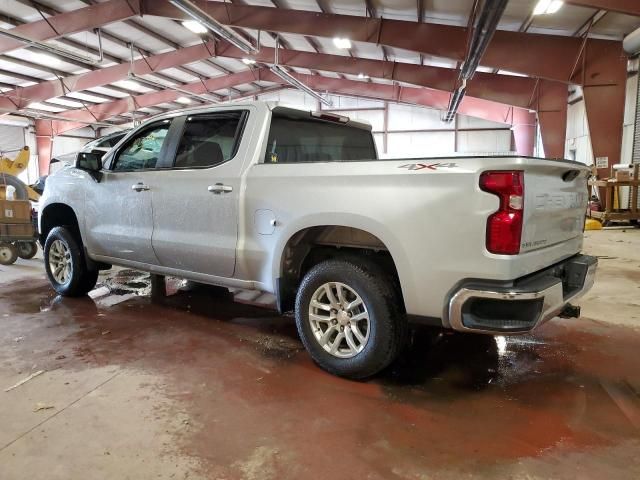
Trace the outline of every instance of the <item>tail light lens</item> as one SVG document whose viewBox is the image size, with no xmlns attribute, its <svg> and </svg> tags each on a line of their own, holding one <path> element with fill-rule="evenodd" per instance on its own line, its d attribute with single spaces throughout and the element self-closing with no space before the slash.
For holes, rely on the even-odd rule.
<svg viewBox="0 0 640 480">
<path fill-rule="evenodd" d="M 480 181 L 480 188 L 484 191 L 498 196 L 500 201 L 499 209 L 488 218 L 486 232 L 486 247 L 488 251 L 495 254 L 514 255 L 520 252 L 521 237 L 523 224 L 524 190 L 524 171 L 488 171 L 481 174 Z"/>
</svg>

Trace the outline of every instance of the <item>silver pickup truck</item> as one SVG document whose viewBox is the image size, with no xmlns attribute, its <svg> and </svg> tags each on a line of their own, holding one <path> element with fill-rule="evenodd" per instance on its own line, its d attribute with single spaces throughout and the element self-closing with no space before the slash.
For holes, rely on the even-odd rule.
<svg viewBox="0 0 640 480">
<path fill-rule="evenodd" d="M 80 153 L 75 168 L 67 168 L 50 177 L 41 202 L 39 221 L 47 274 L 54 289 L 62 295 L 84 295 L 95 286 L 98 271 L 114 264 L 219 286 L 261 290 L 275 294 L 280 312 L 294 310 L 300 337 L 313 359 L 327 371 L 350 378 L 366 378 L 387 367 L 404 347 L 408 324 L 416 322 L 458 331 L 500 335 L 526 333 L 555 316 L 578 316 L 579 309 L 569 304 L 592 286 L 597 260 L 581 254 L 589 169 L 579 163 L 512 156 L 378 160 L 371 127 L 333 114 L 295 110 L 259 102 L 182 110 L 154 118 L 132 131 L 101 159 L 93 153 Z"/>
</svg>

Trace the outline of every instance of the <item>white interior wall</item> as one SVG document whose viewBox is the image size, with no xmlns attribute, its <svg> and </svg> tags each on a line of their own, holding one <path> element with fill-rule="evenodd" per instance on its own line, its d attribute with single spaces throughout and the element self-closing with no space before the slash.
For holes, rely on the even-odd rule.
<svg viewBox="0 0 640 480">
<path fill-rule="evenodd" d="M 77 152 L 89 141 L 95 138 L 95 131 L 87 126 L 86 128 L 77 129 L 69 132 L 70 136 L 58 136 L 54 137 L 52 147 L 52 157 L 63 154 Z"/>
<path fill-rule="evenodd" d="M 390 102 L 388 107 L 387 152 L 384 152 L 384 113 L 385 102 L 376 100 L 330 95 L 333 104 L 330 108 L 353 119 L 371 123 L 379 155 L 383 158 L 406 157 L 430 157 L 452 155 L 459 153 L 479 153 L 509 152 L 511 148 L 511 130 L 505 130 L 506 125 L 480 119 L 458 115 L 458 128 L 464 130 L 458 132 L 457 145 L 454 130 L 455 124 L 441 122 L 441 111 L 422 107 L 401 105 Z M 310 96 L 295 90 L 284 90 L 261 95 L 259 99 L 273 101 L 283 105 L 306 109 L 318 110 L 318 102 Z M 466 129 L 484 129 L 481 131 L 463 131 Z"/>
</svg>

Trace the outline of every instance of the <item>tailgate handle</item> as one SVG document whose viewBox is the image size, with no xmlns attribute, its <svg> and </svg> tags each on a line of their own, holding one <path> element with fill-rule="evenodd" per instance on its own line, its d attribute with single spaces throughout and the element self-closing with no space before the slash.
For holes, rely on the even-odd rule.
<svg viewBox="0 0 640 480">
<path fill-rule="evenodd" d="M 579 170 L 569 170 L 562 175 L 562 178 L 564 182 L 568 182 L 572 181 L 579 176 L 580 172 Z"/>
</svg>

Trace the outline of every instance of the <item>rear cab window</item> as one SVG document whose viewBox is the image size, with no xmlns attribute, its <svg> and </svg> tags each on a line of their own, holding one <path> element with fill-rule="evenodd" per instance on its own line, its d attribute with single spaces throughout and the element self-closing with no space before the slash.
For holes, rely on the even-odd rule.
<svg viewBox="0 0 640 480">
<path fill-rule="evenodd" d="M 370 129 L 337 121 L 327 120 L 313 116 L 310 112 L 302 112 L 281 107 L 273 109 L 264 163 L 294 163 L 377 160 L 377 154 L 373 138 Z"/>
</svg>

